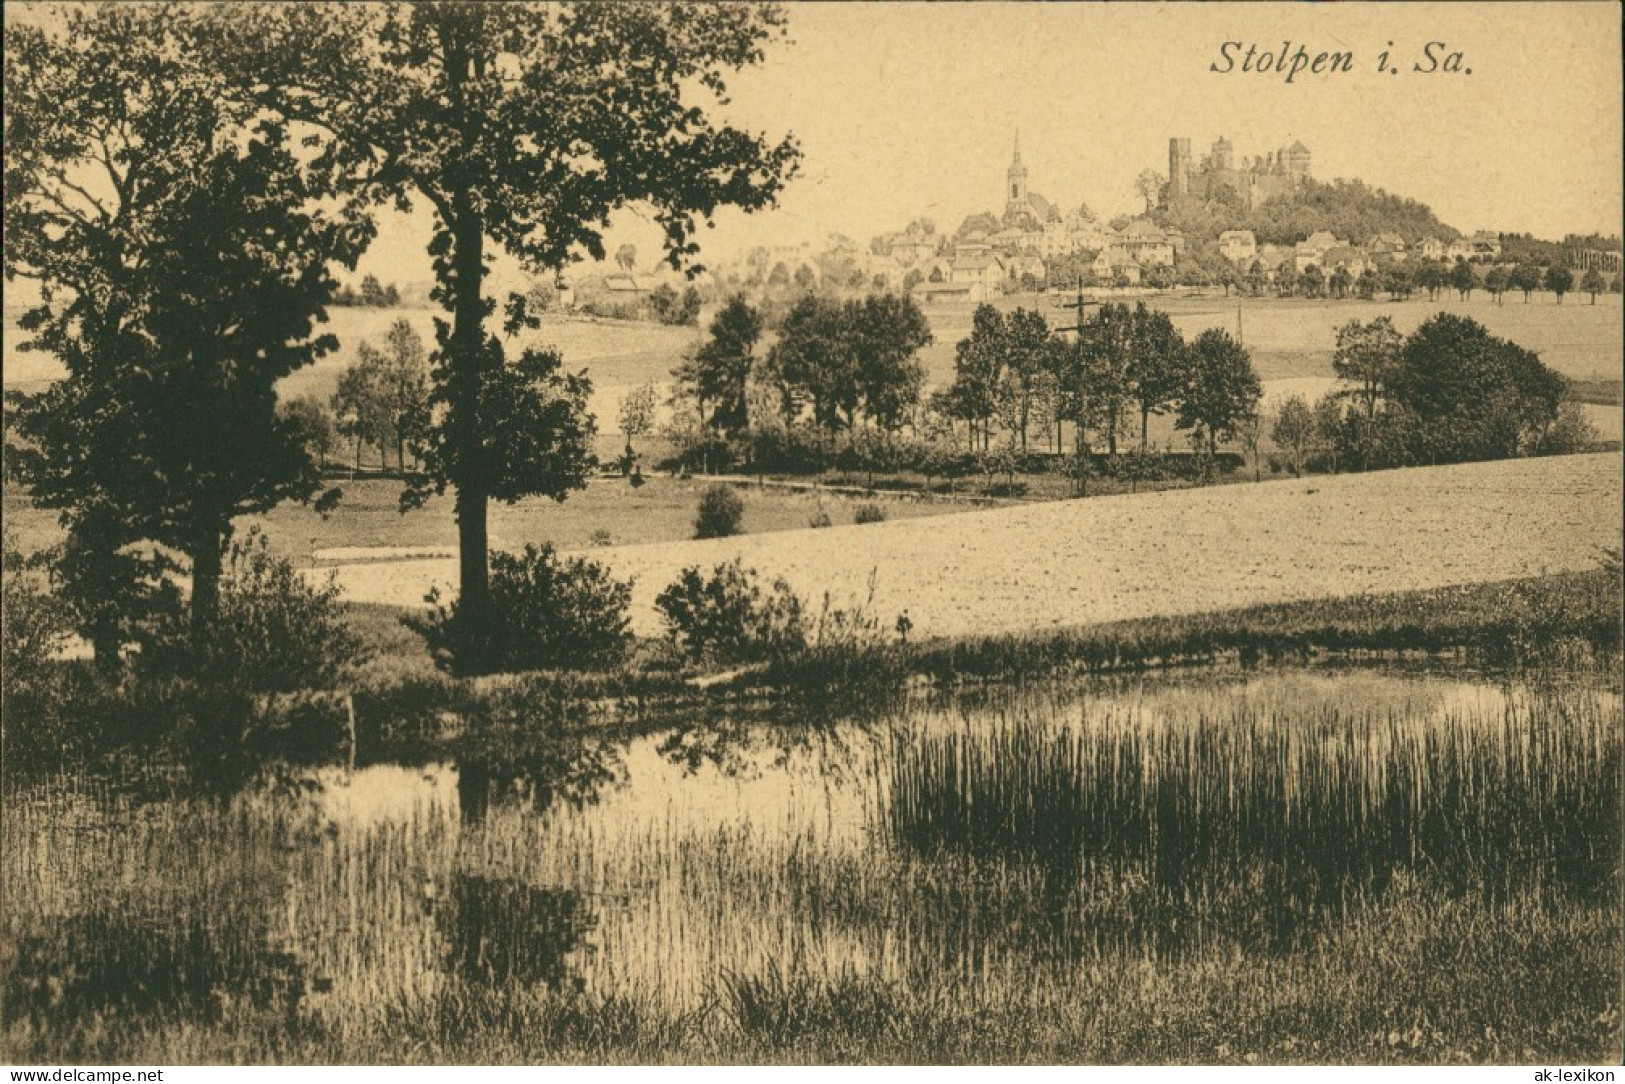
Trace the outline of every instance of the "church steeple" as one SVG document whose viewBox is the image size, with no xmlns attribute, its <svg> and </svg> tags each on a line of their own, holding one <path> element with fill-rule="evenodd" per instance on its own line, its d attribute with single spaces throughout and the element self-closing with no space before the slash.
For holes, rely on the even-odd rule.
<svg viewBox="0 0 1625 1084">
<path fill-rule="evenodd" d="M 1021 159 L 1018 128 L 1015 134 L 1014 149 L 1012 161 L 1007 173 L 1008 183 L 1008 199 L 1011 204 L 1026 201 L 1026 191 L 1027 171 Z"/>
</svg>

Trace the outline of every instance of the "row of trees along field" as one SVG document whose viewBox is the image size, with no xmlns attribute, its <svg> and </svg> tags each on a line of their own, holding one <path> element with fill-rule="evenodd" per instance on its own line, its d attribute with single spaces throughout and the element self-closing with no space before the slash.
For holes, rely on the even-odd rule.
<svg viewBox="0 0 1625 1084">
<path fill-rule="evenodd" d="M 1357 277 L 1341 265 L 1329 273 L 1312 264 L 1300 272 L 1284 265 L 1271 276 L 1256 262 L 1239 281 L 1239 286 L 1254 297 L 1272 292 L 1281 297 L 1372 299 L 1379 292 L 1399 301 L 1420 293 L 1432 301 L 1451 291 L 1461 300 L 1469 300 L 1475 291 L 1483 290 L 1499 303 L 1508 292 L 1521 292 L 1526 304 L 1534 292 L 1544 290 L 1552 293 L 1559 304 L 1577 285 L 1573 270 L 1559 265 L 1544 267 L 1527 263 L 1507 266 L 1424 260 L 1409 264 L 1392 264 L 1383 268 L 1365 267 Z M 1610 290 L 1610 283 L 1599 270 L 1589 269 L 1578 279 L 1579 290 L 1588 294 L 1594 305 L 1597 294 Z"/>
<path fill-rule="evenodd" d="M 1287 262 L 1271 271 L 1258 259 L 1249 264 L 1237 264 L 1213 251 L 1186 252 L 1175 266 L 1155 265 L 1142 270 L 1141 284 L 1156 289 L 1217 287 L 1251 296 L 1301 297 L 1310 299 L 1359 297 L 1368 301 L 1380 293 L 1400 301 L 1420 293 L 1434 300 L 1449 289 L 1465 300 L 1476 290 L 1483 290 L 1500 302 L 1507 293 L 1522 292 L 1526 304 L 1535 291 L 1551 292 L 1559 304 L 1574 290 L 1587 294 L 1594 305 L 1597 294 L 1620 291 L 1620 276 L 1609 276 L 1594 268 L 1578 274 L 1564 265 L 1531 263 L 1493 264 L 1425 259 L 1362 268 L 1357 275 L 1344 265 L 1328 270 L 1313 264 L 1300 271 Z M 1106 280 L 1091 269 L 1096 253 L 1082 252 L 1049 258 L 1046 265 L 1046 285 L 1064 290 L 1131 284 L 1123 273 Z M 1035 280 L 1008 283 L 1010 292 L 1037 289 Z M 904 282 L 906 287 L 925 281 L 922 276 Z"/>
<path fill-rule="evenodd" d="M 1245 350 L 1222 330 L 1208 330 L 1188 345 L 1167 315 L 1144 306 L 1104 305 L 1065 338 L 1039 312 L 1018 309 L 1007 316 L 986 303 L 975 310 L 971 335 L 957 344 L 954 383 L 924 400 L 924 373 L 916 353 L 931 341 L 929 326 L 913 300 L 888 294 L 841 302 L 809 295 L 796 303 L 778 326 L 778 341 L 759 359 L 755 351 L 765 326 L 762 314 L 737 295 L 713 319 L 707 339 L 674 374 L 680 397 L 691 403 L 700 439 L 736 442 L 809 422 L 828 445 L 840 434 L 863 430 L 895 436 L 908 427 L 917 439 L 938 439 L 973 453 L 991 451 L 995 431 L 1003 433 L 1008 451 L 1026 453 L 1035 430 L 1055 433 L 1053 447 L 1059 452 L 1063 422 L 1074 424 L 1077 452 L 1088 455 L 1092 438 L 1100 440 L 1114 458 L 1130 417 L 1137 416 L 1140 444 L 1147 444 L 1150 415 L 1174 412 L 1177 426 L 1199 437 L 1210 456 L 1254 417 L 1262 388 Z"/>
<path fill-rule="evenodd" d="M 1074 423 L 1078 452 L 1087 453 L 1092 433 L 1105 443 L 1109 456 L 1117 457 L 1119 437 L 1131 412 L 1138 415 L 1140 446 L 1147 447 L 1150 415 L 1174 412 L 1176 427 L 1202 439 L 1210 456 L 1216 454 L 1218 440 L 1229 440 L 1255 412 L 1263 390 L 1246 350 L 1222 329 L 1207 329 L 1188 344 L 1166 313 L 1149 309 L 1143 305 L 1104 304 L 1075 328 L 1072 342 L 1050 329 L 1043 313 L 1018 309 L 1006 316 L 990 305 L 979 306 L 973 315 L 971 336 L 957 344 L 954 383 L 933 396 L 933 407 L 944 417 L 965 422 L 971 443 L 988 448 L 995 425 L 1025 453 L 1035 417 L 1055 427 L 1055 447 L 1060 448 L 1062 422 Z"/>
<path fill-rule="evenodd" d="M 500 249 L 544 277 L 583 255 L 603 258 L 602 227 L 619 207 L 638 202 L 663 226 L 666 261 L 681 268 L 695 256 L 694 228 L 723 205 L 753 210 L 770 204 L 800 160 L 796 144 L 729 126 L 711 115 L 734 72 L 759 62 L 784 25 L 775 6 L 565 5 L 418 3 L 397 5 L 95 6 L 66 9 L 53 22 L 7 25 L 5 275 L 37 280 L 41 299 L 19 321 L 34 346 L 60 357 L 68 376 L 18 406 L 13 464 L 42 505 L 60 510 L 71 540 L 108 571 L 86 605 L 133 593 L 122 557 L 133 543 L 154 542 L 184 553 L 192 573 L 191 632 L 199 650 L 217 619 L 222 552 L 235 517 L 320 493 L 320 477 L 293 424 L 276 410 L 275 382 L 337 347 L 319 325 L 337 290 L 330 268 L 355 268 L 385 207 L 425 206 L 434 218 L 432 300 L 445 310 L 430 355 L 430 417 L 414 449 L 421 466 L 404 500 L 453 489 L 459 534 L 463 670 L 489 669 L 488 503 L 539 494 L 563 500 L 591 468 L 588 381 L 547 350 L 506 358 L 486 277 L 491 254 Z M 503 305 L 503 328 L 535 326 L 522 296 Z"/>
<path fill-rule="evenodd" d="M 751 460 L 757 469 L 815 470 L 834 461 L 868 469 L 947 474 L 950 461 L 1014 463 L 1041 441 L 1060 454 L 1067 423 L 1074 433 L 1072 461 L 1083 472 L 1102 444 L 1110 469 L 1132 479 L 1137 470 L 1152 470 L 1149 418 L 1170 413 L 1210 468 L 1222 442 L 1237 441 L 1257 459 L 1266 435 L 1285 459 L 1283 469 L 1369 469 L 1581 451 L 1598 439 L 1569 395 L 1567 381 L 1524 348 L 1492 335 L 1474 320 L 1441 312 L 1404 337 L 1386 317 L 1339 328 L 1332 368 L 1345 384 L 1313 406 L 1292 396 L 1270 417 L 1260 410 L 1261 384 L 1245 349 L 1221 329 L 1207 329 L 1187 343 L 1167 314 L 1139 305 L 1106 304 L 1072 328 L 1052 329 L 1043 314 L 1018 308 L 1007 315 L 987 304 L 974 311 L 971 335 L 957 343 L 954 382 L 926 397 L 916 352 L 930 341 L 928 328 L 910 299 L 884 295 L 853 302 L 806 297 L 777 325 L 778 341 L 760 358 L 756 347 L 771 321 L 737 295 L 713 319 L 707 340 L 675 372 L 679 410 L 669 435 L 695 466 Z M 622 421 L 630 438 L 651 428 L 653 389 L 641 389 Z M 1119 466 L 1121 446 L 1138 438 L 1132 455 Z"/>
</svg>

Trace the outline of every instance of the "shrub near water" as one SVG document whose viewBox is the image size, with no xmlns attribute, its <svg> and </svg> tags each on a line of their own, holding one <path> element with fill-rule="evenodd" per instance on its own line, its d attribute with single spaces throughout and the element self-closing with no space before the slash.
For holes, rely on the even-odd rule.
<svg viewBox="0 0 1625 1084">
<path fill-rule="evenodd" d="M 499 671 L 604 668 L 620 663 L 630 641 L 629 624 L 630 582 L 616 580 L 602 564 L 583 558 L 560 559 L 551 544 L 528 545 L 521 555 L 495 552 L 491 555 L 490 608 L 492 622 L 490 651 L 477 653 Z M 472 645 L 468 638 L 481 633 L 463 627 L 456 601 L 449 606 L 438 605 L 429 616 L 409 622 L 424 636 L 438 663 L 453 671 Z M 428 600 L 438 603 L 437 591 Z"/>
<path fill-rule="evenodd" d="M 0 607 L 0 676 L 9 700 L 15 685 L 37 677 L 53 653 L 65 643 L 70 633 L 69 615 L 47 589 L 43 572 L 17 548 L 15 537 L 8 528 L 0 542 L 0 590 L 3 594 Z"/>
<path fill-rule="evenodd" d="M 283 693 L 297 690 L 329 688 L 364 655 L 362 645 L 345 618 L 337 583 L 331 578 L 323 585 L 310 584 L 287 560 L 270 552 L 268 537 L 253 527 L 243 539 L 230 544 L 221 576 L 219 614 L 201 651 L 191 642 L 190 629 L 178 616 L 165 627 L 145 654 L 161 670 L 174 670 L 183 658 L 190 660 L 192 671 L 206 679 L 218 679 L 240 692 Z"/>
<path fill-rule="evenodd" d="M 724 662 L 751 662 L 801 650 L 807 643 L 802 603 L 783 579 L 777 580 L 764 591 L 754 570 L 745 570 L 737 559 L 715 567 L 710 576 L 703 575 L 697 567 L 689 567 L 656 598 L 656 607 L 662 613 L 669 635 L 691 659 Z"/>
</svg>

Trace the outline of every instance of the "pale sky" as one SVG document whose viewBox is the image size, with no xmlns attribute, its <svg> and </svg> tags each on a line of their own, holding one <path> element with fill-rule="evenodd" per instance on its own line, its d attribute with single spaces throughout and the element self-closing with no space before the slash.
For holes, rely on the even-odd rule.
<svg viewBox="0 0 1625 1084">
<path fill-rule="evenodd" d="M 713 263 L 748 247 L 847 234 L 860 241 L 926 213 L 949 231 L 969 212 L 1002 210 L 1004 177 L 1018 128 L 1031 187 L 1069 211 L 1085 201 L 1103 218 L 1138 209 L 1133 178 L 1147 167 L 1166 173 L 1169 137 L 1189 137 L 1198 160 L 1218 135 L 1229 136 L 1238 157 L 1262 154 L 1300 140 L 1311 149 L 1316 178 L 1353 177 L 1426 203 L 1455 228 L 1531 232 L 1554 240 L 1570 232 L 1618 233 L 1621 225 L 1621 7 L 1616 3 L 1054 4 L 790 3 L 790 40 L 772 44 L 765 63 L 734 78 L 728 118 L 759 132 L 796 134 L 805 153 L 802 169 L 775 209 L 748 216 L 726 211 L 700 240 Z M 1300 76 L 1291 84 L 1275 73 L 1211 72 L 1225 41 L 1256 43 L 1261 51 L 1352 52 L 1352 72 Z M 362 268 L 399 283 L 428 277 L 426 220 L 390 216 Z M 1411 72 L 1428 41 L 1443 42 L 1439 58 L 1458 51 L 1472 74 Z M 659 232 L 627 215 L 608 242 L 633 241 L 646 259 L 659 250 Z M 1386 49 L 1400 75 L 1378 72 L 1378 55 Z"/>
<path fill-rule="evenodd" d="M 804 166 L 775 211 L 721 215 L 706 252 L 715 260 L 746 247 L 846 233 L 860 241 L 928 213 L 947 231 L 974 210 L 1001 210 L 1004 176 L 1018 128 L 1031 188 L 1068 210 L 1085 201 L 1103 218 L 1137 209 L 1133 178 L 1147 166 L 1166 173 L 1169 137 L 1188 136 L 1197 159 L 1220 134 L 1230 137 L 1238 157 L 1262 154 L 1301 140 L 1311 149 L 1316 178 L 1353 177 L 1429 204 L 1446 223 L 1467 231 L 1484 228 L 1559 238 L 1568 232 L 1619 232 L 1621 221 L 1621 8 L 1611 3 L 1292 4 L 1128 5 L 997 3 L 945 4 L 790 4 L 790 40 L 771 47 L 766 64 L 735 78 L 729 117 L 755 130 L 795 133 L 804 150 Z M 1322 76 L 1210 71 L 1227 40 L 1273 51 L 1351 52 L 1353 71 Z M 421 253 L 420 231 L 398 222 L 367 263 L 398 270 L 411 248 Z M 1431 40 L 1440 60 L 1459 50 L 1463 73 L 1420 74 L 1411 70 Z M 613 240 L 631 239 L 648 256 L 658 248 L 658 234 L 628 227 Z M 1399 75 L 1376 70 L 1385 49 Z"/>
<path fill-rule="evenodd" d="M 1020 128 L 1032 187 L 1069 207 L 1084 199 L 1106 215 L 1134 208 L 1133 178 L 1148 165 L 1166 171 L 1169 136 L 1189 136 L 1198 155 L 1222 133 L 1246 156 L 1302 141 L 1312 149 L 1317 178 L 1354 177 L 1423 200 L 1459 229 L 1496 228 L 1554 236 L 1585 230 L 1617 231 L 1621 218 L 1620 7 L 1614 4 L 1260 5 L 962 4 L 793 5 L 790 13 L 793 42 L 735 86 L 740 117 L 754 126 L 791 129 L 806 149 L 805 176 L 784 201 L 783 216 L 866 235 L 923 210 L 945 222 L 976 208 L 997 209 L 1014 130 Z M 1300 77 L 1288 86 L 1281 75 L 1210 72 L 1226 40 L 1354 53 L 1353 72 Z M 1414 63 L 1430 39 L 1462 53 L 1471 74 L 1378 74 L 1376 57 L 1385 49 Z"/>
</svg>

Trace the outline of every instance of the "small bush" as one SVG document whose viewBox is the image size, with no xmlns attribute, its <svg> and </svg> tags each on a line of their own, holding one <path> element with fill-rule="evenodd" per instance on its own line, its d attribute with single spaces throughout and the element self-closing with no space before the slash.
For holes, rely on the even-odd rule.
<svg viewBox="0 0 1625 1084">
<path fill-rule="evenodd" d="M 914 624 L 904 612 L 891 624 L 898 637 L 895 643 L 889 642 L 874 607 L 876 573 L 871 569 L 866 597 L 838 607 L 827 591 L 815 617 L 808 617 L 805 642 L 797 651 L 774 657 L 767 677 L 773 683 L 796 690 L 799 700 L 807 706 L 837 703 L 853 706 L 883 702 L 901 689 L 911 661 L 906 639 Z"/>
<path fill-rule="evenodd" d="M 362 659 L 365 651 L 347 619 L 334 578 L 319 587 L 302 576 L 288 559 L 274 556 L 264 533 L 256 527 L 227 548 L 219 589 L 219 614 L 200 654 L 194 646 L 189 627 L 178 613 L 161 624 L 143 654 L 143 669 L 160 674 L 188 672 L 225 684 L 241 693 L 278 693 L 330 687 Z"/>
<path fill-rule="evenodd" d="M 782 656 L 802 649 L 806 642 L 806 624 L 801 603 L 785 581 L 778 578 L 767 592 L 758 584 L 755 571 L 743 569 L 739 560 L 717 566 L 708 578 L 696 567 L 685 568 L 677 581 L 666 588 L 655 600 L 673 640 L 690 658 L 726 662 L 745 662 Z"/>
<path fill-rule="evenodd" d="M 813 516 L 809 518 L 809 527 L 815 529 L 829 528 L 832 524 L 832 521 L 826 510 L 821 503 Z"/>
<path fill-rule="evenodd" d="M 1164 481 L 1174 477 L 1177 469 L 1165 456 L 1155 450 L 1147 448 L 1132 448 L 1123 452 L 1111 465 L 1113 474 L 1117 480 L 1133 485 Z"/>
<path fill-rule="evenodd" d="M 886 509 L 878 503 L 862 503 L 855 509 L 854 518 L 854 523 L 858 525 L 884 522 L 887 517 Z"/>
<path fill-rule="evenodd" d="M 1537 455 L 1556 455 L 1573 454 L 1592 450 L 1600 440 L 1600 434 L 1587 417 L 1581 404 L 1566 400 L 1560 407 L 1556 419 L 1540 438 L 1535 449 Z"/>
<path fill-rule="evenodd" d="M 424 636 L 438 665 L 458 673 L 547 669 L 588 669 L 614 666 L 622 660 L 630 640 L 629 627 L 630 582 L 616 580 L 601 564 L 584 558 L 560 559 L 550 544 L 528 545 L 522 554 L 493 553 L 491 559 L 491 628 L 484 630 L 465 629 L 456 600 L 449 606 L 439 605 L 437 592 L 428 599 L 435 607 L 430 616 L 414 620 L 411 625 Z"/>
<path fill-rule="evenodd" d="M 24 556 L 16 547 L 14 536 L 8 531 L 0 545 L 0 591 L 4 592 L 0 606 L 0 678 L 4 684 L 6 699 L 10 699 L 16 685 L 41 675 L 53 654 L 65 645 L 71 632 L 70 615 L 61 602 L 49 591 L 46 574 L 37 561 Z"/>
<path fill-rule="evenodd" d="M 702 495 L 695 524 L 695 539 L 730 537 L 740 533 L 744 506 L 741 497 L 729 486 L 722 484 L 712 484 Z"/>
<path fill-rule="evenodd" d="M 830 466 L 831 457 L 827 448 L 825 435 L 811 425 L 799 424 L 789 427 L 767 424 L 753 430 L 751 438 L 750 452 L 753 468 L 758 472 L 797 474 L 813 474 Z"/>
</svg>

